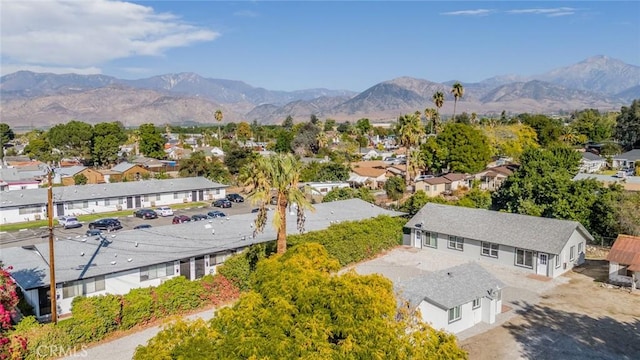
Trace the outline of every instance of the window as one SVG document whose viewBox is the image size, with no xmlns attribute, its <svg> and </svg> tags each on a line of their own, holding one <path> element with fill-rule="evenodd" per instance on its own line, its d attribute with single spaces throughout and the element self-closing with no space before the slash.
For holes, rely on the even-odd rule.
<svg viewBox="0 0 640 360">
<path fill-rule="evenodd" d="M 448 248 L 455 249 L 461 251 L 463 251 L 464 239 L 461 237 L 453 236 L 449 236 L 448 247 Z"/>
<path fill-rule="evenodd" d="M 20 207 L 19 209 L 19 213 L 20 215 L 31 214 L 41 213 L 43 211 L 42 210 L 41 206 L 34 206 L 30 207 Z"/>
<path fill-rule="evenodd" d="M 104 200 L 104 205 L 106 206 L 110 206 L 110 203 L 111 199 L 107 198 Z"/>
<path fill-rule="evenodd" d="M 425 191 L 428 191 L 426 192 L 430 191 L 430 186 L 428 185 L 425 186 Z"/>
<path fill-rule="evenodd" d="M 494 243 L 482 242 L 481 245 L 481 255 L 486 256 L 497 258 L 498 258 L 498 255 L 499 245 Z"/>
<path fill-rule="evenodd" d="M 173 194 L 173 198 L 176 199 L 180 198 L 178 196 L 178 192 L 174 192 Z"/>
<path fill-rule="evenodd" d="M 524 267 L 531 268 L 533 267 L 533 252 L 528 250 L 518 249 L 516 249 L 516 265 Z"/>
<path fill-rule="evenodd" d="M 461 309 L 460 305 L 455 307 L 448 310 L 448 319 L 449 323 L 459 320 L 460 320 L 461 316 Z"/>
<path fill-rule="evenodd" d="M 572 262 L 575 258 L 575 246 L 571 246 L 570 249 L 570 259 Z"/>
<path fill-rule="evenodd" d="M 433 232 L 425 232 L 423 239 L 423 246 L 431 247 L 433 248 L 437 248 L 437 242 L 438 234 Z"/>
<path fill-rule="evenodd" d="M 69 209 L 80 209 L 87 208 L 89 207 L 88 202 L 89 201 L 76 201 L 78 202 L 73 202 L 69 203 Z"/>
<path fill-rule="evenodd" d="M 578 245 L 578 255 L 582 254 L 583 252 L 583 244 L 581 241 Z"/>
<path fill-rule="evenodd" d="M 630 276 L 628 269 L 628 265 L 623 265 L 619 264 L 617 274 L 623 276 Z"/>
<path fill-rule="evenodd" d="M 481 301 L 481 299 L 480 298 L 476 298 L 475 300 L 474 298 L 472 305 L 472 309 L 476 309 L 480 307 Z"/>
<path fill-rule="evenodd" d="M 79 280 L 67 283 L 63 286 L 63 298 L 70 298 L 83 295 L 105 290 L 105 275 L 101 276 L 98 276 L 94 278 Z"/>
<path fill-rule="evenodd" d="M 160 201 L 161 199 L 161 194 L 156 194 L 156 201 Z"/>
<path fill-rule="evenodd" d="M 555 256 L 555 267 L 558 268 L 560 267 L 560 258 L 561 258 L 560 254 L 559 254 Z"/>
<path fill-rule="evenodd" d="M 159 264 L 140 268 L 140 282 L 144 281 L 159 278 L 163 278 L 169 276 L 173 274 L 173 263 L 162 263 L 164 264 Z"/>
<path fill-rule="evenodd" d="M 149 200 L 149 195 L 147 194 L 145 195 L 143 195 L 143 200 L 144 202 L 148 202 Z"/>
</svg>

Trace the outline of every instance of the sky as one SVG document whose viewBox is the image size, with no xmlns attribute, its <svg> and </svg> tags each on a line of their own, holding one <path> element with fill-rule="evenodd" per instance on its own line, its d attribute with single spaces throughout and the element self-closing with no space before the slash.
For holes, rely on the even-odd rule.
<svg viewBox="0 0 640 360">
<path fill-rule="evenodd" d="M 205 1 L 1 0 L 0 5 L 0 72 L 4 75 L 20 70 L 58 73 L 103 74 L 125 79 L 139 79 L 168 73 L 193 72 L 208 78 L 239 80 L 255 87 L 288 91 L 316 88 L 362 91 L 380 82 L 403 76 L 408 76 L 438 82 L 457 80 L 465 83 L 476 82 L 498 75 L 515 74 L 529 76 L 576 63 L 594 55 L 604 55 L 640 66 L 640 1 L 366 1 Z"/>
</svg>

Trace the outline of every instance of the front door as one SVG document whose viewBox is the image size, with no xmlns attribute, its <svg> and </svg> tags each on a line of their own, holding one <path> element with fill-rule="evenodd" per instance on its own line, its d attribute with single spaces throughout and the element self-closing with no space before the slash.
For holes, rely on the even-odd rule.
<svg viewBox="0 0 640 360">
<path fill-rule="evenodd" d="M 129 209 L 133 208 L 133 197 L 127 197 L 126 202 L 127 200 L 127 209 Z"/>
<path fill-rule="evenodd" d="M 544 253 L 538 253 L 538 255 L 537 274 L 540 275 L 547 276 L 548 265 L 548 254 Z"/>
<path fill-rule="evenodd" d="M 141 196 L 135 196 L 135 206 L 136 208 L 140 208 L 142 206 L 141 203 Z"/>
<path fill-rule="evenodd" d="M 194 202 L 198 201 L 197 195 L 197 191 L 193 190 L 195 191 L 192 191 L 192 195 L 191 200 Z"/>
<path fill-rule="evenodd" d="M 204 190 L 199 190 L 198 193 L 198 199 L 199 201 L 203 201 L 204 199 Z"/>
<path fill-rule="evenodd" d="M 56 204 L 56 212 L 58 217 L 63 216 L 64 214 L 64 205 L 63 203 L 60 203 Z"/>
</svg>

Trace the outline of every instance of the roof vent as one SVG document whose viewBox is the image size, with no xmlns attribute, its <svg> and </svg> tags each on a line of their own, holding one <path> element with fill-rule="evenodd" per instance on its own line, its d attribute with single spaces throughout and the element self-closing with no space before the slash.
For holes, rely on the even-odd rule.
<svg viewBox="0 0 640 360">
<path fill-rule="evenodd" d="M 447 275 L 451 277 L 454 275 L 450 272 L 447 272 Z"/>
</svg>

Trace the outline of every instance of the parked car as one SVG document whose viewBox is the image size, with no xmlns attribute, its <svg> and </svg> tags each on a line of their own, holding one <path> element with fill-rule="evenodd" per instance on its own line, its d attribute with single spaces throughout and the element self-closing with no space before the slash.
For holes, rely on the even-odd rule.
<svg viewBox="0 0 640 360">
<path fill-rule="evenodd" d="M 155 209 L 156 213 L 160 216 L 165 217 L 169 216 L 173 216 L 174 214 L 173 210 L 169 207 L 167 206 L 163 206 Z"/>
<path fill-rule="evenodd" d="M 153 227 L 149 224 L 140 224 L 142 225 L 138 225 L 133 228 L 134 229 L 147 229 Z"/>
<path fill-rule="evenodd" d="M 58 218 L 59 225 L 60 224 L 64 229 L 77 228 L 82 227 L 82 225 L 75 216 L 62 216 Z"/>
<path fill-rule="evenodd" d="M 434 178 L 434 175 L 419 175 L 415 178 L 414 182 L 417 182 L 422 181 L 428 179 Z"/>
<path fill-rule="evenodd" d="M 209 216 L 204 214 L 195 214 L 191 216 L 191 220 L 193 221 L 197 221 L 209 219 Z"/>
<path fill-rule="evenodd" d="M 179 224 L 192 221 L 190 220 L 192 219 L 188 216 L 184 215 L 177 215 L 179 216 L 175 216 L 172 221 L 173 224 Z"/>
<path fill-rule="evenodd" d="M 103 233 L 99 230 L 95 229 L 90 229 L 86 231 L 86 235 L 89 236 L 97 236 L 102 234 Z"/>
<path fill-rule="evenodd" d="M 213 218 L 227 217 L 226 216 L 226 214 L 220 211 L 216 210 L 215 211 L 211 211 L 207 213 L 208 217 Z"/>
<path fill-rule="evenodd" d="M 227 199 L 219 199 L 215 201 L 214 201 L 212 205 L 215 207 L 227 208 L 231 208 L 232 206 L 232 202 Z"/>
<path fill-rule="evenodd" d="M 102 218 L 88 224 L 89 229 L 96 229 L 101 230 L 112 231 L 119 230 L 123 228 L 119 220 L 118 220 L 114 218 Z"/>
<path fill-rule="evenodd" d="M 229 201 L 236 202 L 244 202 L 244 197 L 236 193 L 230 193 L 232 194 L 228 194 L 226 197 Z"/>
<path fill-rule="evenodd" d="M 150 209 L 139 209 L 134 212 L 134 215 L 139 218 L 146 219 L 155 219 L 159 216 L 158 215 L 154 210 Z"/>
</svg>

